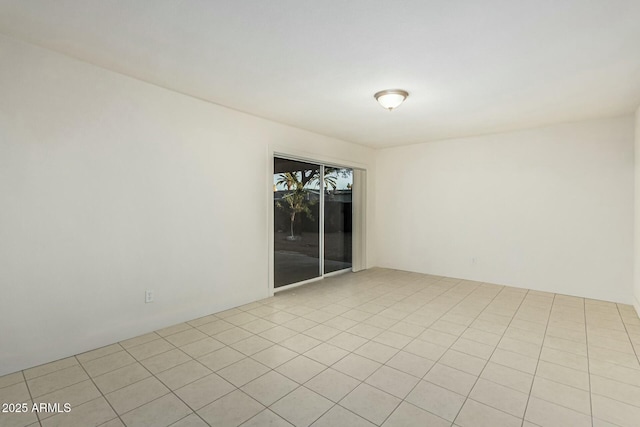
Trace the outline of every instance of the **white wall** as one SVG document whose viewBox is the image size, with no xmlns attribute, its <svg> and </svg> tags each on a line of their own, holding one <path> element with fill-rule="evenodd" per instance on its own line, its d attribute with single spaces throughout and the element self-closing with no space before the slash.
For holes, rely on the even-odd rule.
<svg viewBox="0 0 640 427">
<path fill-rule="evenodd" d="M 635 211 L 634 215 L 635 221 L 635 233 L 634 280 L 634 296 L 633 303 L 637 313 L 640 317 L 640 105 L 635 114 Z"/>
<path fill-rule="evenodd" d="M 633 118 L 629 116 L 479 137 L 450 140 L 382 150 L 377 153 L 377 257 L 379 266 L 483 281 L 626 303 L 632 303 L 633 261 L 633 196 L 634 188 Z"/>
<path fill-rule="evenodd" d="M 278 124 L 187 97 L 42 49 L 0 36 L 0 239 L 0 375 L 60 358 L 213 312 L 268 296 L 268 229 L 270 147 L 367 167 L 373 160 L 371 149 Z M 145 289 L 155 289 L 156 302 L 148 305 L 143 302 Z"/>
<path fill-rule="evenodd" d="M 279 124 L 203 102 L 44 50 L 0 35 L 0 281 L 0 375 L 104 345 L 185 320 L 265 297 L 268 291 L 269 181 L 270 152 L 275 150 L 368 169 L 367 266 L 376 265 L 625 302 L 633 302 L 633 117 L 627 117 L 571 124 L 505 134 L 430 143 L 374 152 L 367 148 Z M 156 303 L 143 304 L 144 289 L 156 291 Z M 636 115 L 636 147 L 639 143 L 640 109 Z M 635 285 L 636 299 L 640 294 L 640 278 Z"/>
</svg>

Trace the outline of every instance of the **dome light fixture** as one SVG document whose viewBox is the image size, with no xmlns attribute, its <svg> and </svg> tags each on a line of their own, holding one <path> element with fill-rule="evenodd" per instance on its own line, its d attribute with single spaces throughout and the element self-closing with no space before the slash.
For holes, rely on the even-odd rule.
<svg viewBox="0 0 640 427">
<path fill-rule="evenodd" d="M 380 104 L 384 108 L 391 111 L 399 106 L 409 95 L 407 91 L 399 89 L 388 89 L 376 93 L 374 97 Z"/>
</svg>

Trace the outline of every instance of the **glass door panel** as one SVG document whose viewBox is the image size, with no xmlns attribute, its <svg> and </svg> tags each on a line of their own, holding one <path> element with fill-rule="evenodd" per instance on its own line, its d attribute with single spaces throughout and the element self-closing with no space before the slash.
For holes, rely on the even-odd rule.
<svg viewBox="0 0 640 427">
<path fill-rule="evenodd" d="M 324 172 L 324 274 L 345 269 L 352 267 L 352 196 L 353 174 L 352 169 L 330 167 L 326 166 Z"/>
<path fill-rule="evenodd" d="M 321 276 L 320 243 L 320 216 L 322 172 L 320 165 L 275 157 L 274 162 L 274 284 L 276 288 Z"/>
</svg>

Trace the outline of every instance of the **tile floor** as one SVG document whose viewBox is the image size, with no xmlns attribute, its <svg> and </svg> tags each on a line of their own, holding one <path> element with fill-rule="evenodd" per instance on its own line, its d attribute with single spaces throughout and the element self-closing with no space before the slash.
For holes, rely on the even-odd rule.
<svg viewBox="0 0 640 427">
<path fill-rule="evenodd" d="M 0 377 L 0 402 L 71 403 L 72 411 L 66 414 L 0 414 L 0 426 L 209 426 L 447 426 L 472 427 L 521 426 L 640 426 L 640 320 L 630 306 L 476 282 L 382 269 L 374 269 L 336 277 L 281 293 L 277 296 L 174 326 L 62 360 Z"/>
</svg>

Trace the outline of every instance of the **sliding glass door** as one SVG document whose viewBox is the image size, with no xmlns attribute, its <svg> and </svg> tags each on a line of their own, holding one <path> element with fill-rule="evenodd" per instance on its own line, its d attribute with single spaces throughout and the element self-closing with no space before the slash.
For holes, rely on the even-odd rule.
<svg viewBox="0 0 640 427">
<path fill-rule="evenodd" d="M 279 158 L 274 158 L 274 286 L 278 287 L 315 278 L 321 276 L 320 241 L 321 165 Z"/>
<path fill-rule="evenodd" d="M 330 167 L 324 167 L 324 174 L 324 274 L 351 268 L 352 264 L 352 199 L 353 171 L 350 169 Z"/>
<path fill-rule="evenodd" d="M 340 168 L 276 157 L 274 163 L 273 189 L 274 195 L 274 287 L 279 287 L 320 277 L 324 274 L 350 268 L 352 260 L 351 249 L 352 200 L 351 195 L 353 181 L 351 169 Z"/>
</svg>

